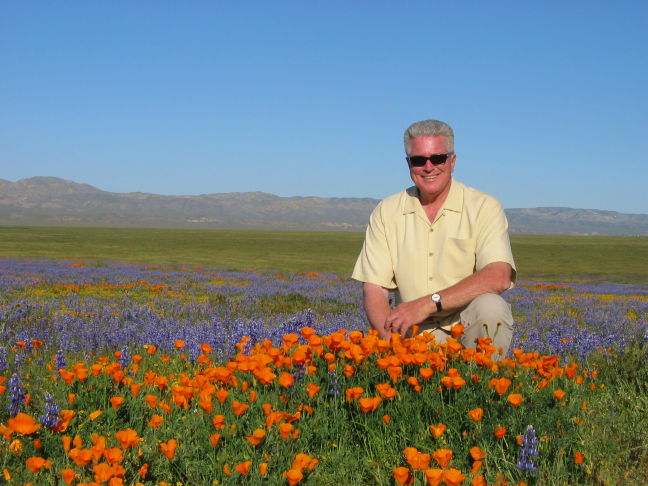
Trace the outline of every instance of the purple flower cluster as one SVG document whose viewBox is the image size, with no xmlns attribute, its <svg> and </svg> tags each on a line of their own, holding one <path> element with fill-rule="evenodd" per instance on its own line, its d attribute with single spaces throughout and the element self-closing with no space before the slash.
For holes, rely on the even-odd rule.
<svg viewBox="0 0 648 486">
<path fill-rule="evenodd" d="M 530 471 L 535 471 L 536 467 L 533 458 L 539 455 L 537 447 L 538 445 L 538 440 L 536 436 L 536 432 L 532 425 L 528 425 L 522 437 L 522 443 L 520 446 L 520 458 L 517 467 L 520 469 Z"/>
<path fill-rule="evenodd" d="M 330 274 L 314 275 L 279 275 L 252 271 L 238 272 L 189 266 L 176 268 L 118 263 L 78 266 L 72 262 L 37 259 L 0 259 L 0 339 L 8 344 L 22 341 L 29 347 L 33 338 L 42 341 L 56 354 L 56 366 L 64 364 L 66 352 L 100 352 L 121 349 L 124 362 L 130 359 L 131 352 L 148 343 L 168 350 L 176 339 L 184 339 L 189 359 L 197 359 L 200 343 L 206 343 L 222 354 L 229 354 L 243 336 L 252 337 L 248 347 L 267 338 L 277 345 L 285 333 L 298 333 L 303 326 L 313 327 L 318 334 L 329 334 L 340 329 L 366 330 L 368 326 L 362 306 L 361 285 L 353 280 Z M 504 296 L 512 305 L 516 321 L 512 346 L 584 360 L 594 351 L 608 350 L 621 351 L 634 339 L 648 340 L 648 286 L 599 283 L 539 284 L 522 281 Z M 20 361 L 29 357 L 31 350 L 27 348 L 16 352 L 12 368 L 20 370 Z M 0 368 L 9 365 L 0 349 Z"/>
<path fill-rule="evenodd" d="M 59 406 L 55 402 L 53 397 L 50 393 L 46 392 L 44 399 L 44 408 L 45 414 L 39 417 L 39 421 L 43 426 L 47 428 L 52 429 L 60 422 L 59 414 L 61 410 Z"/>
<path fill-rule="evenodd" d="M 22 381 L 18 375 L 15 372 L 10 378 L 8 382 L 9 404 L 7 408 L 11 417 L 15 417 L 18 413 L 23 412 L 23 407 L 26 397 L 25 392 L 22 386 Z"/>
</svg>

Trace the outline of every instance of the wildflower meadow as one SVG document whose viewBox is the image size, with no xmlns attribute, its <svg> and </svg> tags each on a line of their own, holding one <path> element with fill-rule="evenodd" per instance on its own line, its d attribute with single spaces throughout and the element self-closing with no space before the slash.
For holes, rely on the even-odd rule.
<svg viewBox="0 0 648 486">
<path fill-rule="evenodd" d="M 476 350 L 464 349 L 455 338 L 440 346 L 427 334 L 384 341 L 368 328 L 361 304 L 361 286 L 344 275 L 310 272 L 227 271 L 203 267 L 1 258 L 0 271 L 0 482 L 19 485 L 298 485 L 515 485 L 644 484 L 648 479 L 646 363 L 648 331 L 648 286 L 637 284 L 521 281 L 504 296 L 512 304 L 517 324 L 510 353 L 504 357 L 484 338 Z M 452 330 L 456 339 L 462 332 L 460 324 Z"/>
</svg>

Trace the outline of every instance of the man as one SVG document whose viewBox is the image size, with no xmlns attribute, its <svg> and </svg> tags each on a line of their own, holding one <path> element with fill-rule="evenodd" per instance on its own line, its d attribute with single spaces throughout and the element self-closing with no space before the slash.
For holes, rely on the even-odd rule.
<svg viewBox="0 0 648 486">
<path fill-rule="evenodd" d="M 453 129 L 448 125 L 438 120 L 425 120 L 413 124 L 406 130 L 404 138 L 406 158 L 414 186 L 381 201 L 371 215 L 364 245 L 356 263 L 352 277 L 363 282 L 364 307 L 369 321 L 384 339 L 389 340 L 392 332 L 404 336 L 417 324 L 420 331 L 433 333 L 438 343 L 445 341 L 455 323 L 461 322 L 465 329 L 460 341 L 466 347 L 475 347 L 479 336 L 490 337 L 503 356 L 510 346 L 513 322 L 510 307 L 499 295 L 514 285 L 516 272 L 508 235 L 508 224 L 501 204 L 491 196 L 466 186 L 452 178 L 456 160 Z M 392 309 L 389 302 L 389 290 L 396 290 L 396 307 Z"/>
</svg>

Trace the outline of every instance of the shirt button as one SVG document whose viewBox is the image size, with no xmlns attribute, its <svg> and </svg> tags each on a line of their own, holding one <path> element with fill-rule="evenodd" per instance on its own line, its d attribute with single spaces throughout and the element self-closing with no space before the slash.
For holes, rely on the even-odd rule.
<svg viewBox="0 0 648 486">
<path fill-rule="evenodd" d="M 429 277 L 430 282 L 432 279 L 433 281 L 433 277 Z"/>
<path fill-rule="evenodd" d="M 432 228 L 431 227 L 430 232 L 434 232 L 434 229 Z"/>
<path fill-rule="evenodd" d="M 429 252 L 429 256 L 433 256 L 435 254 L 433 252 Z"/>
</svg>

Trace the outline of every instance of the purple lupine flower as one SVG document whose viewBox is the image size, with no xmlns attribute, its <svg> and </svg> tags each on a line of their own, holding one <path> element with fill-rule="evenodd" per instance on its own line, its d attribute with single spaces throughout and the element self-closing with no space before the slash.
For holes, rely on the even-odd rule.
<svg viewBox="0 0 648 486">
<path fill-rule="evenodd" d="M 339 396 L 341 393 L 340 389 L 341 387 L 338 381 L 338 377 L 336 373 L 329 371 L 328 390 L 328 396 Z"/>
<path fill-rule="evenodd" d="M 22 387 L 22 382 L 19 376 L 15 372 L 9 380 L 8 384 L 9 400 L 10 403 L 8 407 L 9 413 L 11 417 L 15 416 L 19 413 L 23 411 L 22 407 L 26 397 L 25 393 Z"/>
<path fill-rule="evenodd" d="M 528 425 L 522 439 L 522 443 L 520 446 L 520 459 L 517 465 L 518 468 L 523 470 L 534 471 L 536 470 L 536 466 L 532 458 L 539 455 L 538 448 L 537 450 L 538 442 L 536 436 L 536 432 L 532 425 Z"/>
<path fill-rule="evenodd" d="M 60 421 L 59 413 L 61 409 L 55 402 L 53 396 L 49 393 L 45 391 L 45 402 L 44 406 L 45 414 L 39 417 L 39 421 L 45 428 L 53 429 Z"/>
<path fill-rule="evenodd" d="M 5 371 L 9 368 L 6 349 L 5 347 L 0 347 L 0 372 Z"/>
<path fill-rule="evenodd" d="M 59 349 L 56 354 L 55 359 L 55 369 L 57 370 L 66 368 L 66 361 L 65 354 L 63 350 L 64 349 Z"/>
<path fill-rule="evenodd" d="M 128 346 L 123 347 L 120 352 L 119 362 L 122 368 L 122 369 L 126 369 L 129 365 L 131 361 L 131 357 L 130 352 Z"/>
</svg>

